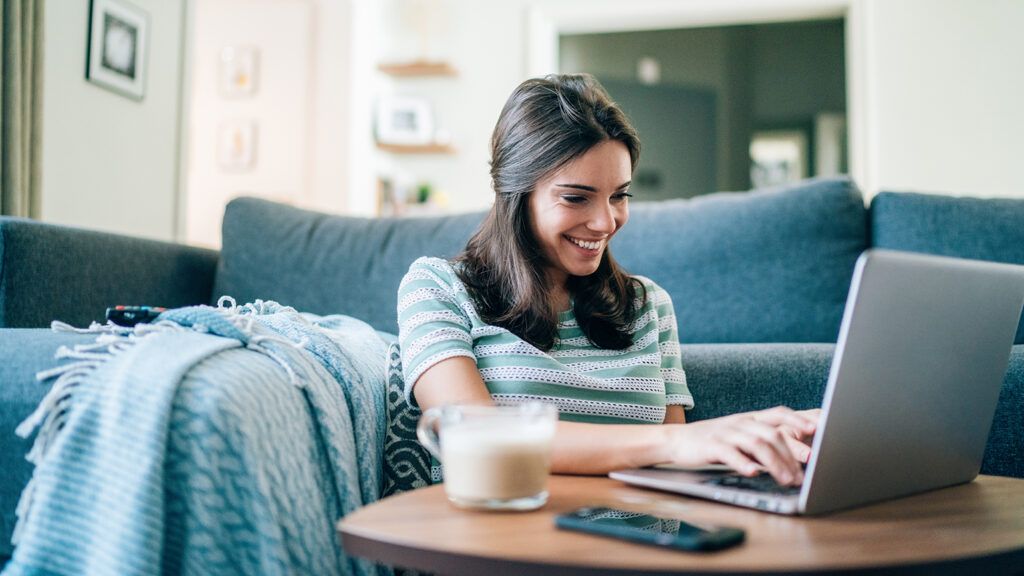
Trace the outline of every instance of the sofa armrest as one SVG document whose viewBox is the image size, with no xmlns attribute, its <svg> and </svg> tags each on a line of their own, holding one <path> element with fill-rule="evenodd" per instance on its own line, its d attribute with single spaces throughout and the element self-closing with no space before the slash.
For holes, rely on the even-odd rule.
<svg viewBox="0 0 1024 576">
<path fill-rule="evenodd" d="M 35 377 L 35 373 L 63 364 L 53 357 L 59 347 L 91 343 L 96 340 L 97 334 L 57 333 L 47 329 L 0 329 L 0 472 L 0 559 L 13 553 L 10 541 L 16 519 L 15 511 L 19 496 L 32 475 L 33 467 L 25 458 L 35 438 L 23 439 L 14 434 L 17 426 L 31 414 L 52 386 L 53 381 L 39 382 Z"/>
<path fill-rule="evenodd" d="M 17 218 L 0 218 L 0 327 L 48 327 L 51 320 L 61 320 L 77 326 L 103 320 L 106 307 L 118 304 L 176 307 L 210 302 L 218 252 L 170 243 L 48 224 Z"/>
</svg>

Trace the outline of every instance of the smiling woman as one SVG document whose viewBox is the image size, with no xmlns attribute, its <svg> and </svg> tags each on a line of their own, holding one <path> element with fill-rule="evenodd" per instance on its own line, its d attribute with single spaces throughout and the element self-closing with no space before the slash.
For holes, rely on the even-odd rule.
<svg viewBox="0 0 1024 576">
<path fill-rule="evenodd" d="M 468 288 L 484 322 L 504 327 L 540 349 L 549 350 L 557 338 L 558 314 L 572 307 L 585 337 L 601 346 L 620 349 L 630 344 L 621 330 L 636 317 L 632 303 L 640 287 L 620 269 L 607 249 L 607 242 L 628 220 L 628 203 L 625 189 L 639 160 L 640 142 L 628 119 L 590 75 L 565 75 L 525 81 L 509 97 L 492 136 L 491 174 L 496 204 L 459 258 L 458 277 Z M 571 243 L 573 239 L 589 244 L 590 249 Z"/>
<path fill-rule="evenodd" d="M 765 468 L 782 484 L 799 484 L 809 448 L 802 442 L 816 430 L 817 413 L 797 413 L 784 407 L 684 425 L 684 408 L 694 406 L 681 363 L 675 314 L 670 296 L 651 279 L 626 274 L 613 259 L 607 242 L 629 221 L 629 185 L 639 157 L 640 143 L 627 117 L 590 75 L 563 75 L 525 81 L 514 91 L 501 113 L 492 138 L 491 174 L 496 202 L 462 253 L 452 261 L 424 257 L 414 262 L 399 288 L 398 308 L 403 376 L 408 398 L 425 409 L 450 404 L 519 405 L 539 401 L 557 406 L 560 419 L 553 444 L 551 469 L 559 473 L 602 474 L 615 469 L 667 463 L 687 467 L 723 462 L 750 476 Z"/>
</svg>

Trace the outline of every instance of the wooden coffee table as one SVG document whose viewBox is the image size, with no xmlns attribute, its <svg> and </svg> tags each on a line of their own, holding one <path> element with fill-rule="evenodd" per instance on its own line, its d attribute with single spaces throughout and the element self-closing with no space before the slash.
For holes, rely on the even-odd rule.
<svg viewBox="0 0 1024 576">
<path fill-rule="evenodd" d="M 1024 573 L 1024 480 L 982 476 L 972 483 L 820 517 L 784 517 L 685 497 L 634 488 L 608 478 L 553 476 L 549 484 L 551 499 L 542 510 L 526 513 L 488 513 L 459 510 L 449 505 L 439 485 L 391 497 L 350 514 L 337 525 L 344 548 L 350 554 L 387 564 L 449 575 L 698 574 L 876 571 L 919 574 L 970 573 L 978 575 Z M 666 550 L 554 528 L 554 515 L 587 505 L 606 505 L 699 522 L 736 526 L 747 530 L 745 544 L 716 553 L 694 553 Z"/>
</svg>

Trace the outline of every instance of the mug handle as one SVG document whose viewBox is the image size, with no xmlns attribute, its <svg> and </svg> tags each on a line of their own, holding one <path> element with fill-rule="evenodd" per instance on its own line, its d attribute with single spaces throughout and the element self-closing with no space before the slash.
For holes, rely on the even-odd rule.
<svg viewBox="0 0 1024 576">
<path fill-rule="evenodd" d="M 440 462 L 441 456 L 437 426 L 438 420 L 442 417 L 442 412 L 440 408 L 431 408 L 423 413 L 417 425 L 417 437 L 420 443 Z"/>
</svg>

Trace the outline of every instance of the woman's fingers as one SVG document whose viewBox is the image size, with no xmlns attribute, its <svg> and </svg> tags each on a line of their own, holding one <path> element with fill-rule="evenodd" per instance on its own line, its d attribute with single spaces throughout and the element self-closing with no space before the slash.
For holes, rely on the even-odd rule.
<svg viewBox="0 0 1024 576">
<path fill-rule="evenodd" d="M 742 424 L 742 432 L 737 435 L 737 446 L 742 450 L 752 456 L 782 485 L 799 484 L 802 480 L 802 470 L 796 456 L 790 449 L 783 435 L 779 429 L 751 420 Z"/>
<path fill-rule="evenodd" d="M 798 437 L 785 436 L 786 443 L 790 451 L 799 463 L 805 464 L 809 462 L 811 451 L 811 447 L 809 446 Z"/>
<path fill-rule="evenodd" d="M 815 433 L 820 410 L 797 411 L 782 407 L 763 411 L 733 415 L 706 421 L 683 425 L 679 429 L 679 443 L 673 448 L 677 455 L 672 460 L 685 465 L 718 462 L 728 465 L 743 475 L 752 476 L 763 470 L 769 472 L 781 485 L 797 485 L 803 482 L 802 464 L 807 462 L 811 450 L 803 441 Z"/>
<path fill-rule="evenodd" d="M 807 423 L 805 426 L 804 431 L 810 430 L 809 435 L 813 435 L 817 430 L 820 419 L 821 411 L 820 407 L 813 409 L 794 412 L 796 415 L 801 418 Z"/>
<path fill-rule="evenodd" d="M 762 467 L 736 447 L 728 444 L 723 444 L 716 449 L 717 456 L 716 460 L 725 465 L 731 468 L 743 476 L 751 477 L 760 473 Z"/>
<path fill-rule="evenodd" d="M 818 409 L 797 412 L 782 406 L 752 413 L 753 418 L 757 421 L 773 426 L 788 426 L 803 436 L 811 436 L 816 432 L 820 410 Z"/>
</svg>

